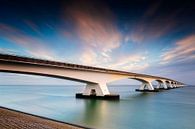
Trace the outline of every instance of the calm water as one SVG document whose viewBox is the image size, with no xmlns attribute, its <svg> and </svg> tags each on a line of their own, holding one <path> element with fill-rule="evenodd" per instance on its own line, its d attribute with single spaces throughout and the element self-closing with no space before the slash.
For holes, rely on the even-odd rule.
<svg viewBox="0 0 195 129">
<path fill-rule="evenodd" d="M 75 99 L 75 93 L 82 91 L 83 86 L 0 86 L 0 105 L 3 106 L 34 114 L 43 116 L 63 121 L 100 129 L 195 129 L 195 87 L 187 87 L 175 89 L 170 90 L 157 93 L 140 93 L 134 92 L 134 89 L 139 87 L 137 86 L 109 86 L 110 91 L 121 94 L 121 100 L 119 101 L 91 100 Z"/>
</svg>

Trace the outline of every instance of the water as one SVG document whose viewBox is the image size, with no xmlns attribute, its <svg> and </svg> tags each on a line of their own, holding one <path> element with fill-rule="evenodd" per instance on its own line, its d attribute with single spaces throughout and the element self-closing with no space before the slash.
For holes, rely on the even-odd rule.
<svg viewBox="0 0 195 129">
<path fill-rule="evenodd" d="M 138 88 L 138 86 L 110 86 L 109 88 L 111 92 L 119 93 L 121 97 L 120 101 L 93 100 L 75 99 L 75 93 L 83 91 L 84 86 L 0 86 L 0 105 L 3 106 L 14 109 L 34 114 L 51 118 L 58 120 L 72 123 L 94 128 L 107 129 L 195 129 L 195 87 L 190 87 L 190 86 L 182 88 L 174 89 L 156 93 L 142 93 L 134 92 L 135 88 Z"/>
</svg>

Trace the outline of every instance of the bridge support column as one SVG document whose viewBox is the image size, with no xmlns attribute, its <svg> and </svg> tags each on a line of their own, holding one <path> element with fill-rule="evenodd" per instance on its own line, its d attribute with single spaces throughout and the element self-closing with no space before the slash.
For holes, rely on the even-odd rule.
<svg viewBox="0 0 195 129">
<path fill-rule="evenodd" d="M 169 85 L 172 90 L 173 88 L 173 86 L 170 82 Z"/>
<path fill-rule="evenodd" d="M 178 86 L 176 82 L 175 83 L 175 87 L 178 88 Z"/>
<path fill-rule="evenodd" d="M 85 89 L 83 95 L 93 95 L 91 94 L 95 95 L 94 94 L 98 96 L 102 96 L 110 94 L 110 92 L 109 92 L 107 87 L 106 84 L 99 84 L 93 83 L 95 84 L 91 83 L 93 84 L 87 84 Z"/>
<path fill-rule="evenodd" d="M 163 85 L 164 89 L 168 89 L 168 87 L 165 81 L 163 81 Z"/>
<path fill-rule="evenodd" d="M 177 86 L 175 82 L 174 84 L 177 89 Z"/>
<path fill-rule="evenodd" d="M 158 84 L 156 88 L 154 89 L 166 89 L 164 85 L 163 81 L 158 81 Z"/>
<path fill-rule="evenodd" d="M 146 89 L 150 90 L 154 90 L 153 86 L 152 86 L 151 82 L 144 82 L 146 83 L 142 83 L 141 87 L 138 89 L 142 90 Z"/>
<path fill-rule="evenodd" d="M 174 85 L 171 81 L 170 84 L 171 86 L 174 90 Z"/>
<path fill-rule="evenodd" d="M 136 91 L 145 92 L 158 92 L 159 90 L 158 89 L 154 89 L 153 85 L 152 85 L 151 81 L 144 81 L 146 82 L 142 82 L 142 84 L 140 88 L 138 89 L 136 89 Z"/>
<path fill-rule="evenodd" d="M 173 89 L 172 84 L 171 86 L 171 82 L 167 82 L 166 84 L 167 84 L 168 89 Z"/>
<path fill-rule="evenodd" d="M 175 84 L 174 83 L 172 84 L 174 88 L 176 88 Z"/>
<path fill-rule="evenodd" d="M 102 99 L 113 100 L 117 100 L 119 99 L 119 95 L 111 94 L 110 93 L 106 84 L 107 83 L 88 83 L 85 88 L 84 92 L 82 93 L 78 93 L 76 94 L 76 98 L 89 98 Z"/>
<path fill-rule="evenodd" d="M 161 87 L 161 82 L 158 82 L 158 83 L 155 89 L 160 89 Z"/>
</svg>

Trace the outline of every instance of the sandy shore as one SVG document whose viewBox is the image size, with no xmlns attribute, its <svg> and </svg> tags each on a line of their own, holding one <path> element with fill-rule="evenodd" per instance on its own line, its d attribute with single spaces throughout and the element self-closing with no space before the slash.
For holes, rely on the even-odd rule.
<svg viewBox="0 0 195 129">
<path fill-rule="evenodd" d="M 32 115 L 25 113 L 20 112 L 18 111 L 7 109 L 3 107 L 0 107 L 0 129 L 79 129 L 84 128 L 79 126 L 78 126 L 55 121 Z"/>
</svg>

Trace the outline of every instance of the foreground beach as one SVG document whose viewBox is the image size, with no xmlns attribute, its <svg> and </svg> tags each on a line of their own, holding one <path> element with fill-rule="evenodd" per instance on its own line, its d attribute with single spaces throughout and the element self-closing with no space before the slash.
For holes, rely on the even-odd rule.
<svg viewBox="0 0 195 129">
<path fill-rule="evenodd" d="M 32 115 L 9 109 L 2 107 L 0 107 L 0 128 L 3 129 L 31 129 L 35 128 L 38 129 L 80 129 L 84 127 L 82 127 L 66 123 L 59 122 L 44 118 Z"/>
</svg>

